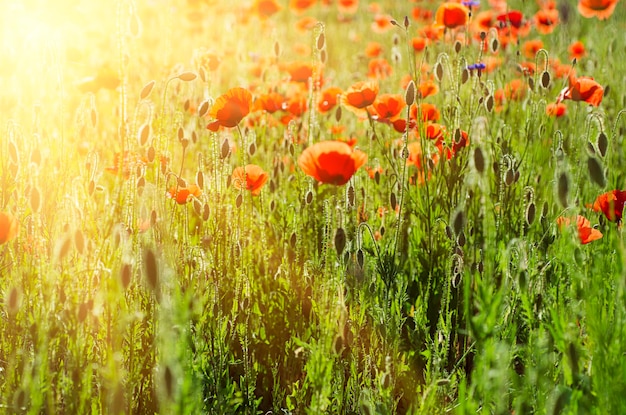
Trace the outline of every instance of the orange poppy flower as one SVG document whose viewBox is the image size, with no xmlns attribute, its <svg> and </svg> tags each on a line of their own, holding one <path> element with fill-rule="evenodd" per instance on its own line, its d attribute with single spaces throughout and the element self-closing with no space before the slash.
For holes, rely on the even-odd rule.
<svg viewBox="0 0 626 415">
<path fill-rule="evenodd" d="M 620 222 L 622 217 L 622 213 L 624 209 L 624 205 L 626 204 L 626 190 L 613 190 L 597 197 L 592 206 L 593 210 L 597 212 L 602 211 L 609 220 Z"/>
<path fill-rule="evenodd" d="M 394 25 L 390 22 L 393 20 L 392 16 L 384 14 L 378 14 L 374 17 L 374 21 L 372 24 L 372 30 L 376 33 L 384 33 L 391 29 Z"/>
<path fill-rule="evenodd" d="M 440 119 L 440 112 L 434 104 L 423 102 L 418 106 L 411 106 L 411 119 L 418 119 L 417 115 L 421 113 L 421 121 L 430 121 L 435 122 Z"/>
<path fill-rule="evenodd" d="M 537 11 L 534 17 L 534 21 L 537 31 L 541 34 L 549 34 L 553 32 L 556 26 L 559 22 L 559 11 L 556 9 L 541 9 Z"/>
<path fill-rule="evenodd" d="M 426 47 L 428 43 L 428 39 L 427 39 L 423 37 L 416 37 L 412 38 L 411 43 L 413 48 L 416 52 L 420 52 L 424 50 Z"/>
<path fill-rule="evenodd" d="M 584 44 L 581 41 L 577 41 L 573 43 L 568 47 L 569 56 L 570 60 L 576 59 L 578 60 L 582 58 L 585 54 L 586 52 Z"/>
<path fill-rule="evenodd" d="M 246 189 L 251 191 L 251 194 L 255 196 L 260 194 L 262 188 L 267 181 L 269 177 L 268 173 L 263 170 L 259 165 L 249 164 L 244 167 L 238 167 L 233 171 L 231 183 L 234 187 L 240 189 Z"/>
<path fill-rule="evenodd" d="M 262 110 L 267 112 L 271 114 L 275 112 L 283 109 L 283 105 L 285 101 L 285 97 L 280 94 L 276 92 L 271 92 L 266 94 L 260 95 L 254 102 L 254 110 L 257 111 Z"/>
<path fill-rule="evenodd" d="M 381 58 L 377 59 L 373 59 L 369 61 L 368 66 L 368 77 L 376 79 L 384 79 L 390 76 L 393 72 L 393 68 L 388 62 L 385 58 Z"/>
<path fill-rule="evenodd" d="M 353 150 L 349 144 L 339 141 L 321 141 L 305 149 L 298 159 L 298 163 L 304 173 L 322 183 L 340 185 L 346 184 L 359 168 L 364 165 L 367 160 L 367 155 L 359 150 Z"/>
<path fill-rule="evenodd" d="M 588 18 L 596 17 L 601 20 L 608 19 L 613 13 L 619 0 L 579 0 L 577 8 L 581 16 Z"/>
<path fill-rule="evenodd" d="M 382 94 L 377 97 L 372 106 L 375 112 L 374 117 L 380 121 L 391 121 L 395 119 L 400 115 L 406 104 L 402 95 L 398 94 Z"/>
<path fill-rule="evenodd" d="M 168 190 L 167 195 L 170 198 L 175 199 L 176 203 L 181 205 L 186 203 L 191 200 L 190 196 L 199 197 L 201 196 L 202 192 L 199 187 L 195 184 L 190 184 L 185 187 L 181 187 L 177 185 L 173 186 Z"/>
<path fill-rule="evenodd" d="M 535 39 L 533 40 L 525 41 L 522 47 L 524 56 L 528 58 L 529 59 L 534 59 L 537 52 L 544 47 L 543 41 L 539 39 Z"/>
<path fill-rule="evenodd" d="M 366 47 L 365 51 L 365 55 L 370 58 L 375 58 L 381 55 L 383 49 L 381 44 L 377 42 L 370 42 Z"/>
<path fill-rule="evenodd" d="M 338 5 L 337 3 L 338 10 L 340 13 L 347 14 L 354 14 L 357 12 L 359 5 L 359 0 L 338 0 Z"/>
<path fill-rule="evenodd" d="M 221 127 L 231 128 L 236 126 L 250 111 L 252 104 L 252 95 L 248 90 L 240 87 L 230 89 L 226 94 L 218 96 L 208 115 L 216 120 L 208 124 L 207 128 L 212 131 L 216 131 Z"/>
<path fill-rule="evenodd" d="M 578 234 L 579 239 L 582 244 L 587 244 L 591 242 L 602 238 L 603 234 L 599 230 L 592 227 L 588 219 L 587 219 L 581 215 L 577 215 L 576 223 Z M 563 229 L 564 227 L 569 226 L 571 222 L 570 218 L 565 217 L 558 217 L 556 222 L 559 229 Z"/>
<path fill-rule="evenodd" d="M 17 235 L 18 229 L 18 222 L 10 213 L 0 212 L 0 245 L 5 243 L 13 239 Z"/>
<path fill-rule="evenodd" d="M 553 116 L 558 118 L 563 116 L 566 114 L 566 110 L 567 108 L 565 104 L 561 103 L 551 103 L 546 106 L 546 114 L 550 116 Z"/>
<path fill-rule="evenodd" d="M 451 29 L 464 26 L 467 24 L 469 17 L 469 10 L 464 6 L 462 4 L 450 2 L 445 2 L 439 6 L 435 15 L 436 23 L 441 26 Z"/>
<path fill-rule="evenodd" d="M 330 87 L 321 92 L 321 95 L 318 102 L 318 111 L 321 113 L 325 113 L 333 109 L 337 104 L 338 96 L 340 96 L 343 92 L 340 88 L 336 87 Z"/>
<path fill-rule="evenodd" d="M 252 6 L 252 12 L 257 14 L 260 18 L 265 19 L 270 17 L 281 10 L 282 6 L 275 0 L 255 0 Z"/>
<path fill-rule="evenodd" d="M 301 14 L 311 7 L 315 4 L 317 0 L 290 0 L 289 7 L 293 12 L 297 14 Z"/>
<path fill-rule="evenodd" d="M 344 93 L 341 100 L 344 107 L 359 116 L 366 116 L 365 108 L 372 104 L 376 98 L 379 91 L 379 84 L 375 81 L 369 81 L 365 82 L 358 82 L 349 87 Z"/>
<path fill-rule="evenodd" d="M 437 84 L 432 80 L 426 80 L 422 82 L 421 82 L 419 86 L 418 87 L 418 91 L 419 95 L 423 98 L 437 94 L 439 92 L 439 88 Z"/>
<path fill-rule="evenodd" d="M 583 76 L 576 79 L 570 82 L 570 86 L 563 89 L 557 99 L 557 104 L 563 100 L 570 99 L 574 101 L 583 101 L 593 106 L 599 106 L 603 98 L 603 87 L 592 78 Z"/>
</svg>

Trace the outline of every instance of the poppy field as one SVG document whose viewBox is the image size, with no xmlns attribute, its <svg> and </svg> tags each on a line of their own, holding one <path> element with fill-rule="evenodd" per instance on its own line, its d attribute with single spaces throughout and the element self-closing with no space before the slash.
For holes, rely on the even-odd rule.
<svg viewBox="0 0 626 415">
<path fill-rule="evenodd" d="M 618 0 L 404 0 L 116 0 L 111 2 L 6 0 L 1 16 L 0 126 L 0 413 L 55 414 L 626 414 L 626 250 L 622 219 L 626 196 L 626 92 L 626 3 Z"/>
</svg>

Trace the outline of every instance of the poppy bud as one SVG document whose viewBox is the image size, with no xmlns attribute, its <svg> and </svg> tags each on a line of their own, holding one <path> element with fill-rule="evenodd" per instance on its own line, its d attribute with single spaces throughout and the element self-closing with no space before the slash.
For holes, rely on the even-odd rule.
<svg viewBox="0 0 626 415">
<path fill-rule="evenodd" d="M 295 231 L 291 234 L 290 240 L 289 242 L 292 249 L 295 249 L 297 241 L 297 235 Z"/>
<path fill-rule="evenodd" d="M 124 265 L 123 263 L 120 273 L 120 278 L 124 289 L 127 289 L 130 284 L 132 275 L 132 269 L 130 264 L 125 263 Z"/>
<path fill-rule="evenodd" d="M 203 221 L 205 221 L 205 222 L 209 219 L 210 211 L 208 203 L 205 203 L 203 207 L 202 216 Z"/>
<path fill-rule="evenodd" d="M 603 132 L 601 132 L 597 140 L 597 145 L 599 152 L 602 157 L 605 157 L 608 147 L 608 139 L 607 135 Z"/>
<path fill-rule="evenodd" d="M 526 221 L 528 225 L 531 225 L 534 221 L 536 213 L 536 209 L 535 204 L 531 202 L 527 207 L 525 215 Z"/>
<path fill-rule="evenodd" d="M 541 80 L 541 84 L 543 88 L 548 88 L 548 87 L 550 84 L 550 73 L 546 71 L 545 70 L 542 74 Z"/>
<path fill-rule="evenodd" d="M 569 186 L 569 178 L 565 172 L 561 172 L 558 178 L 557 187 L 557 193 L 559 201 L 563 208 L 567 208 L 569 204 L 568 202 Z"/>
<path fill-rule="evenodd" d="M 464 84 L 469 80 L 470 73 L 468 69 L 466 68 L 464 68 L 461 73 L 461 83 Z"/>
<path fill-rule="evenodd" d="M 406 104 L 410 107 L 415 102 L 416 92 L 416 88 L 415 84 L 413 80 L 411 80 L 408 85 L 405 94 L 405 100 Z"/>
<path fill-rule="evenodd" d="M 317 38 L 316 48 L 320 51 L 323 49 L 324 49 L 325 43 L 325 36 L 324 32 L 321 32 Z"/>
<path fill-rule="evenodd" d="M 307 205 L 311 203 L 312 203 L 313 199 L 313 193 L 310 189 L 306 194 L 305 199 L 305 201 Z"/>
<path fill-rule="evenodd" d="M 327 59 L 327 54 L 326 49 L 324 49 L 320 51 L 320 60 L 322 63 L 326 63 Z"/>
<path fill-rule="evenodd" d="M 362 269 L 364 264 L 364 254 L 362 249 L 360 247 L 357 251 L 357 262 L 360 268 Z"/>
<path fill-rule="evenodd" d="M 147 123 L 140 128 L 138 137 L 140 146 L 144 146 L 148 141 L 150 137 L 150 125 Z"/>
<path fill-rule="evenodd" d="M 587 161 L 587 165 L 589 174 L 593 182 L 595 182 L 598 186 L 602 187 L 606 187 L 606 178 L 600 162 L 597 158 L 593 157 L 589 157 Z"/>
<path fill-rule="evenodd" d="M 221 153 L 220 155 L 221 159 L 225 159 L 230 153 L 230 146 L 228 141 L 229 140 L 225 138 L 222 143 L 221 148 Z"/>
<path fill-rule="evenodd" d="M 206 115 L 209 109 L 209 102 L 205 100 L 201 103 L 199 108 L 198 111 L 198 115 L 201 117 L 207 116 Z"/>
<path fill-rule="evenodd" d="M 144 256 L 144 269 L 146 280 L 150 289 L 155 290 L 158 288 L 158 269 L 156 256 L 153 250 L 149 248 L 145 248 L 143 258 Z"/>
<path fill-rule="evenodd" d="M 243 201 L 243 197 L 241 193 L 237 195 L 236 202 L 236 206 L 238 209 L 241 205 Z"/>
<path fill-rule="evenodd" d="M 438 81 L 441 82 L 443 78 L 444 74 L 443 65 L 440 63 L 442 62 L 437 62 L 434 69 L 435 69 L 435 75 Z"/>
<path fill-rule="evenodd" d="M 248 150 L 248 152 L 250 156 L 253 156 L 256 152 L 256 144 L 257 143 L 253 142 L 249 145 Z"/>
<path fill-rule="evenodd" d="M 461 51 L 462 45 L 460 41 L 458 40 L 456 40 L 454 45 L 454 49 L 457 54 Z"/>
<path fill-rule="evenodd" d="M 494 99 L 493 95 L 489 95 L 486 100 L 485 103 L 486 108 L 488 112 L 492 112 L 494 105 Z"/>
<path fill-rule="evenodd" d="M 499 42 L 497 38 L 493 38 L 490 44 L 490 48 L 492 53 L 496 53 L 498 51 L 499 47 Z"/>
<path fill-rule="evenodd" d="M 346 236 L 345 232 L 343 228 L 339 227 L 336 231 L 334 240 L 335 248 L 337 252 L 338 257 L 341 256 L 346 244 Z"/>
<path fill-rule="evenodd" d="M 395 193 L 393 191 L 390 195 L 390 205 L 393 211 L 394 209 L 394 212 L 397 206 L 397 198 Z"/>
<path fill-rule="evenodd" d="M 481 148 L 480 147 L 476 147 L 474 151 L 474 168 L 475 166 L 477 172 L 481 174 L 485 173 L 484 172 L 485 166 L 485 161 L 483 152 Z"/>
<path fill-rule="evenodd" d="M 509 186 L 513 184 L 515 180 L 515 174 L 513 170 L 511 169 L 510 169 L 506 171 L 505 176 L 505 183 L 508 187 Z"/>
<path fill-rule="evenodd" d="M 191 72 L 184 72 L 177 76 L 177 78 L 185 82 L 188 82 L 193 80 L 196 79 L 197 75 L 195 73 Z"/>
<path fill-rule="evenodd" d="M 197 171 L 196 176 L 196 183 L 199 188 L 202 189 L 204 188 L 204 175 L 202 171 Z"/>
<path fill-rule="evenodd" d="M 464 228 L 466 219 L 465 220 L 465 215 L 463 210 L 458 210 L 455 214 L 452 221 L 452 228 L 454 232 L 455 235 L 460 235 Z"/>
<path fill-rule="evenodd" d="M 142 88 L 142 89 L 140 93 L 140 99 L 143 100 L 149 97 L 154 87 L 156 82 L 153 80 L 149 82 Z"/>
</svg>

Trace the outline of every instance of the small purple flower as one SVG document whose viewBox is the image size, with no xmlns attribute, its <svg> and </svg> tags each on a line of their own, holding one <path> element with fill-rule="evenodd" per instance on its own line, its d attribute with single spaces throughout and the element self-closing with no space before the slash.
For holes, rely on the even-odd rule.
<svg viewBox="0 0 626 415">
<path fill-rule="evenodd" d="M 478 70 L 483 70 L 487 67 L 486 66 L 484 63 L 480 62 L 478 63 L 472 64 L 467 66 L 467 68 L 469 71 Z"/>
<path fill-rule="evenodd" d="M 463 5 L 470 8 L 479 6 L 480 5 L 480 1 L 478 0 L 464 0 L 460 3 Z"/>
</svg>

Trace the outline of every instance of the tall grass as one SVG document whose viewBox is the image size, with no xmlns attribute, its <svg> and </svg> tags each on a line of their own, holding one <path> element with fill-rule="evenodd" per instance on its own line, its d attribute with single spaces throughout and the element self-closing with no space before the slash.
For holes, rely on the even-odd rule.
<svg viewBox="0 0 626 415">
<path fill-rule="evenodd" d="M 493 32 L 486 34 L 484 52 L 475 38 L 455 42 L 451 31 L 419 53 L 410 44 L 425 23 L 412 17 L 413 6 L 435 11 L 438 4 L 380 2 L 381 9 L 399 22 L 384 34 L 372 31 L 373 5 L 362 0 L 357 14 L 340 19 L 334 6 L 315 5 L 305 13 L 324 23 L 296 30 L 297 15 L 286 5 L 267 21 L 228 2 L 136 2 L 120 0 L 112 6 L 68 4 L 68 21 L 40 2 L 6 5 L 16 19 L 2 18 L 2 44 L 7 62 L 1 69 L 0 211 L 13 213 L 19 223 L 18 237 L 0 246 L 0 413 L 281 413 L 302 414 L 483 413 L 626 414 L 625 250 L 622 227 L 589 207 L 600 193 L 624 187 L 624 71 L 626 14 L 621 2 L 610 20 L 583 19 L 570 2 L 559 3 L 561 20 L 553 33 L 540 36 L 533 27 L 528 37 L 493 52 Z M 393 73 L 378 80 L 381 93 L 407 94 L 401 79 L 408 74 L 416 85 L 433 75 L 440 92 L 413 100 L 435 104 L 447 129 L 446 149 L 467 133 L 470 142 L 449 158 L 427 139 L 399 133 L 390 126 L 341 109 L 321 114 L 316 103 L 325 86 L 347 87 L 369 76 L 365 45 L 379 41 Z M 257 96 L 273 88 L 288 97 L 304 91 L 308 110 L 284 125 L 279 119 L 287 112 L 254 111 L 236 128 L 210 132 L 202 113 L 222 92 L 241 85 Z M 297 158 L 312 142 L 351 136 L 368 156 L 367 168 L 382 168 L 371 177 L 361 168 L 344 187 L 318 183 L 301 172 Z M 568 84 L 546 60 L 568 62 L 567 46 L 576 39 L 584 42 L 588 53 L 573 66 L 577 75 L 593 76 L 606 90 L 599 108 L 566 100 L 567 114 L 556 119 L 544 110 Z M 233 168 L 250 163 L 260 165 L 271 177 L 258 197 L 231 184 Z M 294 61 L 323 65 L 323 85 L 293 86 L 281 64 Z M 557 227 L 557 218 L 584 215 L 604 236 L 583 246 L 575 226 Z M 496 98 L 515 78 L 530 84 L 521 100 Z M 202 194 L 181 205 L 167 195 L 195 182 Z M 494 71 L 466 71 L 466 67 L 492 56 L 502 60 Z M 532 60 L 523 57 L 522 42 L 539 37 L 544 45 Z M 532 2 L 510 1 L 529 20 L 540 6 Z M 199 62 L 210 51 L 220 60 L 217 70 Z M 536 73 L 524 75 L 518 70 L 527 60 L 536 64 Z M 422 154 L 409 154 L 411 141 L 420 142 Z M 424 138 L 427 124 L 418 122 L 415 130 Z"/>
</svg>

